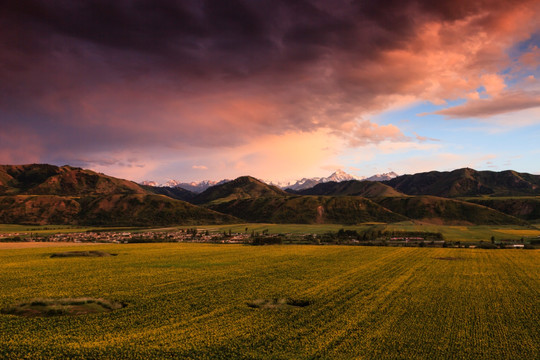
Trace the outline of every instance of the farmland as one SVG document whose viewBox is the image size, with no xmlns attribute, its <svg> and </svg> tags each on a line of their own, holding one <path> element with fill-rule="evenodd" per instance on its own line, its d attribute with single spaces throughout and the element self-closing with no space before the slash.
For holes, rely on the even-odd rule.
<svg viewBox="0 0 540 360">
<path fill-rule="evenodd" d="M 0 359 L 59 359 L 63 358 L 130 359 L 169 358 L 311 359 L 315 358 L 408 359 L 452 358 L 459 359 L 534 359 L 540 357 L 540 253 L 536 250 L 501 250 L 320 246 L 263 246 L 192 244 L 81 245 L 78 250 L 96 250 L 119 254 L 115 257 L 75 258 L 50 258 L 51 253 L 60 252 L 63 248 L 14 249 L 0 251 L 0 309 L 38 298 L 101 298 L 124 303 L 126 307 L 111 312 L 74 316 L 24 317 L 0 314 Z M 282 303 L 276 299 L 289 299 L 289 303 L 302 303 L 308 306 L 250 307 L 250 303 Z"/>
<path fill-rule="evenodd" d="M 534 226 L 502 225 L 468 225 L 458 226 L 444 225 L 424 224 L 417 222 L 406 221 L 402 222 L 387 224 L 381 223 L 370 223 L 355 225 L 324 224 L 320 225 L 312 224 L 270 224 L 252 223 L 229 225 L 216 225 L 196 226 L 200 229 L 206 229 L 218 232 L 229 231 L 243 233 L 247 227 L 249 233 L 252 231 L 261 232 L 267 229 L 269 233 L 281 233 L 304 234 L 308 233 L 317 234 L 323 234 L 326 232 L 336 232 L 340 229 L 363 231 L 373 226 L 377 226 L 381 231 L 406 231 L 429 232 L 440 232 L 446 241 L 489 241 L 492 235 L 498 239 L 504 238 L 507 239 L 518 240 L 523 237 L 536 237 L 540 236 L 540 229 Z"/>
</svg>

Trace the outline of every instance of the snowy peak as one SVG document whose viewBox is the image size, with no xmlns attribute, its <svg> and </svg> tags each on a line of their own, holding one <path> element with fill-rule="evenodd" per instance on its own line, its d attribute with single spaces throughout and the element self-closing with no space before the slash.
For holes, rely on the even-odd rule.
<svg viewBox="0 0 540 360">
<path fill-rule="evenodd" d="M 340 169 L 339 169 L 327 177 L 323 177 L 303 178 L 295 182 L 275 182 L 264 180 L 260 180 L 267 184 L 276 186 L 282 189 L 290 189 L 296 191 L 302 190 L 314 187 L 317 184 L 329 182 L 338 182 L 354 180 L 383 181 L 391 179 L 399 175 L 394 172 L 392 172 L 374 175 L 368 178 L 351 175 Z M 172 179 L 163 184 L 159 185 L 154 181 L 142 181 L 142 185 L 169 187 L 179 187 L 195 193 L 200 193 L 213 186 L 223 184 L 230 181 L 229 179 L 218 181 L 206 180 L 198 182 L 182 182 Z"/>
<path fill-rule="evenodd" d="M 172 179 L 170 180 L 160 186 L 171 187 L 175 187 L 179 185 L 181 183 L 175 180 Z"/>
<path fill-rule="evenodd" d="M 200 193 L 213 186 L 222 184 L 231 181 L 227 179 L 225 179 L 220 181 L 205 180 L 198 182 L 183 183 L 179 183 L 174 187 L 180 187 L 186 190 L 188 190 L 196 193 Z"/>
<path fill-rule="evenodd" d="M 362 180 L 363 178 L 364 177 L 359 177 L 352 175 L 349 174 L 340 169 L 336 171 L 328 177 L 327 178 L 323 178 L 321 182 L 328 182 L 333 181 L 338 182 L 352 180 Z"/>
<path fill-rule="evenodd" d="M 297 191 L 313 187 L 318 184 L 332 181 L 337 182 L 352 180 L 362 180 L 363 178 L 352 175 L 349 174 L 340 169 L 334 172 L 334 173 L 327 177 L 304 178 L 298 181 L 293 184 L 285 187 Z"/>
<path fill-rule="evenodd" d="M 160 185 L 156 182 L 154 181 L 150 181 L 146 180 L 144 181 L 143 181 L 139 184 L 146 186 L 151 186 L 155 187 Z"/>
<path fill-rule="evenodd" d="M 398 174 L 392 171 L 392 172 L 387 173 L 379 174 L 374 175 L 364 180 L 373 181 L 384 181 L 392 179 L 398 176 Z"/>
<path fill-rule="evenodd" d="M 210 187 L 215 185 L 219 185 L 231 181 L 229 180 L 213 181 L 209 180 L 205 180 L 198 182 L 183 182 L 176 180 L 171 179 L 165 183 L 159 184 L 154 181 L 145 181 L 141 182 L 142 185 L 146 185 L 150 186 L 159 187 L 184 188 L 183 189 L 196 193 L 200 193 L 204 191 Z"/>
</svg>

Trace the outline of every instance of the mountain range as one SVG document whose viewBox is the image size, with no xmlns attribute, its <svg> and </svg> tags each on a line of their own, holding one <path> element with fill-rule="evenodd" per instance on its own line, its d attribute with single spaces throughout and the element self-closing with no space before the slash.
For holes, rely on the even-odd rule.
<svg viewBox="0 0 540 360">
<path fill-rule="evenodd" d="M 44 164 L 31 164 L 29 165 L 0 165 L 0 223 L 39 224 L 74 224 L 124 226 L 145 226 L 183 224 L 192 224 L 204 222 L 213 223 L 230 223 L 240 221 L 229 215 L 223 214 L 163 195 L 156 194 L 131 181 L 115 178 L 88 170 L 67 166 L 60 167 Z"/>
<path fill-rule="evenodd" d="M 384 181 L 399 176 L 395 172 L 391 172 L 382 174 L 377 174 L 367 178 L 354 176 L 339 169 L 327 177 L 303 178 L 294 182 L 275 182 L 267 180 L 260 180 L 268 184 L 276 186 L 282 189 L 288 189 L 297 191 L 309 188 L 321 183 L 332 182 L 338 182 L 350 180 Z M 154 181 L 142 181 L 140 185 L 159 187 L 181 188 L 196 193 L 200 193 L 213 186 L 223 184 L 232 180 L 225 179 L 220 181 L 205 180 L 198 182 L 183 182 L 176 180 L 170 180 L 163 184 L 159 184 Z"/>
<path fill-rule="evenodd" d="M 354 224 L 368 222 L 386 222 L 411 221 L 438 224 L 484 224 L 488 225 L 523 224 L 540 218 L 540 176 L 512 171 L 478 171 L 466 168 L 447 172 L 431 172 L 400 176 L 384 181 L 357 180 L 342 172 L 337 172 L 310 188 L 297 190 L 281 188 L 247 176 L 213 185 L 198 193 L 181 188 L 144 185 L 79 168 L 68 166 L 59 167 L 45 164 L 0 165 L 0 223 L 43 224 L 72 224 L 122 226 L 142 226 L 255 222 L 284 223 L 321 223 Z"/>
</svg>

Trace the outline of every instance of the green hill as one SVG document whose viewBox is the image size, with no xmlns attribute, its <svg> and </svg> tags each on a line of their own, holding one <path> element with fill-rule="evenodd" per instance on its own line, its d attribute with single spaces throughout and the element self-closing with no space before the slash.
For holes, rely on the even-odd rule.
<svg viewBox="0 0 540 360">
<path fill-rule="evenodd" d="M 389 211 L 371 200 L 359 197 L 342 196 L 338 197 L 320 196 L 294 196 L 276 197 L 267 197 L 236 199 L 231 201 L 215 202 L 208 205 L 211 209 L 221 212 L 226 213 L 250 222 L 290 223 L 309 224 L 324 223 L 347 224 L 353 224 L 367 222 L 394 222 L 408 220 L 403 216 Z"/>
<path fill-rule="evenodd" d="M 52 195 L 15 195 L 13 196 L 0 196 L 0 223 L 9 224 L 37 224 L 41 225 L 52 224 L 76 224 L 78 216 L 81 210 L 81 204 L 72 198 Z"/>
<path fill-rule="evenodd" d="M 467 168 L 454 170 L 450 172 L 441 172 L 435 171 L 410 175 L 403 175 L 383 182 L 401 192 L 410 195 L 431 195 L 445 197 L 458 197 L 488 195 L 493 196 L 513 196 L 536 195 L 540 195 L 540 176 L 526 173 L 519 173 L 511 170 L 499 172 L 487 171 L 478 171 Z"/>
<path fill-rule="evenodd" d="M 137 184 L 131 181 L 116 178 L 94 172 L 94 171 L 66 166 L 59 167 L 45 164 L 31 164 L 29 165 L 0 165 L 0 182 L 2 186 L 0 189 L 0 195 L 19 195 L 17 194 L 40 195 L 82 196 L 84 195 L 129 193 L 134 194 L 143 194 L 148 192 Z"/>
<path fill-rule="evenodd" d="M 540 197 L 524 197 L 502 198 L 491 197 L 489 198 L 468 198 L 466 201 L 488 207 L 509 215 L 522 219 L 530 221 L 540 219 Z"/>
<path fill-rule="evenodd" d="M 54 224 L 126 226 L 149 226 L 232 223 L 239 220 L 229 215 L 223 214 L 182 201 L 176 200 L 163 195 L 131 194 L 111 194 L 113 195 L 77 197 L 64 197 L 52 195 L 28 195 L 0 196 L 0 223 L 37 224 L 41 225 Z"/>
<path fill-rule="evenodd" d="M 178 187 L 156 186 L 140 185 L 143 189 L 150 193 L 167 196 L 177 200 L 187 201 L 191 201 L 197 194 L 188 190 Z"/>
<path fill-rule="evenodd" d="M 276 197 L 288 196 L 289 194 L 277 187 L 266 184 L 250 176 L 243 176 L 229 182 L 211 187 L 195 197 L 191 202 L 195 204 L 205 204 L 218 201 L 219 202 L 225 202 L 240 199 L 251 199 L 263 197 Z"/>
<path fill-rule="evenodd" d="M 465 224 L 488 225 L 498 225 L 507 224 L 526 225 L 525 221 L 519 219 L 489 208 L 484 206 L 453 199 L 449 199 L 431 196 L 414 196 L 416 197 L 392 198 L 383 198 L 376 201 L 382 206 L 396 213 L 404 215 L 411 219 L 418 220 L 429 223 L 451 225 Z"/>
<path fill-rule="evenodd" d="M 142 226 L 213 223 L 229 223 L 238 220 L 229 215 L 220 214 L 208 209 L 162 195 L 157 195 L 131 181 L 115 178 L 88 170 L 66 166 L 59 167 L 45 164 L 32 164 L 28 165 L 0 165 L 0 223 L 51 224 L 75 224 L 125 226 Z"/>
<path fill-rule="evenodd" d="M 232 216 L 220 213 L 182 201 L 176 200 L 163 195 L 129 194 L 116 194 L 103 197 L 88 197 L 81 200 L 80 224 L 127 226 L 150 226 L 180 224 L 184 225 L 195 224 L 210 224 L 233 223 L 239 221 Z"/>
<path fill-rule="evenodd" d="M 406 196 L 388 185 L 379 182 L 351 180 L 349 181 L 320 183 L 311 188 L 299 191 L 296 193 L 303 195 L 317 195 L 340 196 L 360 196 L 368 198 L 383 197 Z"/>
</svg>

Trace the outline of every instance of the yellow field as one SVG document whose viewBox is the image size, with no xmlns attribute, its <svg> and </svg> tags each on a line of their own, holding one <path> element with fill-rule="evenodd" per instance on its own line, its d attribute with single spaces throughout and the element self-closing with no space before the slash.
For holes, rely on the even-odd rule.
<svg viewBox="0 0 540 360">
<path fill-rule="evenodd" d="M 113 257 L 87 258 L 49 258 L 50 254 L 63 248 L 45 248 L 2 250 L 0 256 L 0 308 L 39 298 L 103 298 L 124 303 L 128 306 L 109 313 L 29 318 L 0 314 L 0 359 L 402 359 L 504 359 L 523 360 L 540 359 L 540 250 L 501 250 L 327 246 L 260 246 L 259 245 L 163 244 L 103 245 L 77 248 L 118 253 Z M 247 305 L 254 302 L 280 303 L 280 298 L 309 303 L 306 307 L 253 308 Z"/>
</svg>

